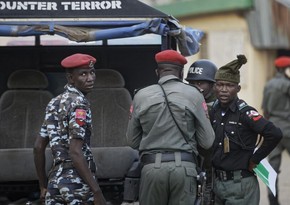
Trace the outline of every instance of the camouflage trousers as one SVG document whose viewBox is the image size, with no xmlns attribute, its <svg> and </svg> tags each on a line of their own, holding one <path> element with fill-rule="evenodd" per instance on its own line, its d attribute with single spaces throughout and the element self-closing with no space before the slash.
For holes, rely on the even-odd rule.
<svg viewBox="0 0 290 205">
<path fill-rule="evenodd" d="M 66 169 L 64 170 L 59 170 L 51 173 L 49 177 L 47 192 L 45 199 L 45 205 L 60 205 L 64 204 L 69 205 L 92 205 L 94 200 L 93 195 L 88 185 L 84 182 L 75 169 Z"/>
</svg>

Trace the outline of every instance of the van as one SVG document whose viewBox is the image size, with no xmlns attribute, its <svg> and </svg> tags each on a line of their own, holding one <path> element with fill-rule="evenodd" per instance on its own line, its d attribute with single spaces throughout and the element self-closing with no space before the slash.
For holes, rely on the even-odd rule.
<svg viewBox="0 0 290 205">
<path fill-rule="evenodd" d="M 114 204 L 120 204 L 124 202 L 133 202 L 138 200 L 138 189 L 140 173 L 138 151 L 128 147 L 125 136 L 134 90 L 157 82 L 157 77 L 155 73 L 156 64 L 154 58 L 156 53 L 165 49 L 178 49 L 186 56 L 192 55 L 198 52 L 198 44 L 203 32 L 180 26 L 176 19 L 141 2 L 128 0 L 70 1 L 39 0 L 37 1 L 21 0 L 0 1 L 0 60 L 1 64 L 0 91 L 0 203 L 4 204 L 23 199 L 32 201 L 37 200 L 39 196 L 38 181 L 33 160 L 33 144 L 44 118 L 45 108 L 51 98 L 61 93 L 66 82 L 64 71 L 60 65 L 62 59 L 74 53 L 85 53 L 93 56 L 97 59 L 96 66 L 96 83 L 92 92 L 88 96 L 92 106 L 93 122 L 94 130 L 92 134 L 91 145 L 97 166 L 97 177 L 107 200 Z M 49 148 L 47 148 L 46 168 L 48 173 L 53 163 Z"/>
</svg>

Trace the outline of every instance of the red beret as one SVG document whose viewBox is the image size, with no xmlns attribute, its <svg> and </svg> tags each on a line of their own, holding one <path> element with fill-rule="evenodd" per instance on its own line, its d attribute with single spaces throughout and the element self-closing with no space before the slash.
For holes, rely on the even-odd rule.
<svg viewBox="0 0 290 205">
<path fill-rule="evenodd" d="M 77 53 L 78 54 L 74 54 L 65 58 L 61 61 L 61 65 L 65 68 L 90 68 L 94 67 L 96 60 L 95 58 L 89 55 L 85 54 Z"/>
<path fill-rule="evenodd" d="M 290 57 L 286 56 L 280 56 L 282 57 L 278 57 L 275 61 L 275 66 L 278 68 L 283 68 L 290 67 Z"/>
<path fill-rule="evenodd" d="M 178 65 L 183 67 L 183 65 L 187 63 L 187 62 L 186 58 L 176 51 L 174 50 L 165 50 L 160 52 L 155 55 L 155 59 L 157 63 L 162 63 L 173 64 Z"/>
</svg>

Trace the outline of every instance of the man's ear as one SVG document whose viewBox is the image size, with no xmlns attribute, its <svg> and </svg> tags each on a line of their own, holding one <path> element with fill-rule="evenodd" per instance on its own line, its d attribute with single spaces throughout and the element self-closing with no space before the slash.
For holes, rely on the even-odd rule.
<svg viewBox="0 0 290 205">
<path fill-rule="evenodd" d="M 155 69 L 155 72 L 158 77 L 159 75 L 158 69 Z"/>
<path fill-rule="evenodd" d="M 184 74 L 184 69 L 182 68 L 180 72 L 180 79 L 183 80 Z"/>
<path fill-rule="evenodd" d="M 240 84 L 239 86 L 238 84 L 237 93 L 240 92 L 241 88 Z"/>
<path fill-rule="evenodd" d="M 69 84 L 73 84 L 73 78 L 72 73 L 67 72 L 66 75 L 67 80 Z"/>
</svg>

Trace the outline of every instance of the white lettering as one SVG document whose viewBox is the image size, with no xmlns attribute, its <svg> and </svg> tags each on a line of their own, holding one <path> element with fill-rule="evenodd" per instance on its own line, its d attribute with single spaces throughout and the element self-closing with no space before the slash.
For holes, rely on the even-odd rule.
<svg viewBox="0 0 290 205">
<path fill-rule="evenodd" d="M 46 2 L 39 2 L 37 6 L 37 10 L 46 10 L 47 9 L 47 5 Z"/>
<path fill-rule="evenodd" d="M 61 2 L 61 6 L 62 4 L 64 6 L 64 10 L 68 10 L 68 6 L 72 3 L 68 2 Z"/>
<path fill-rule="evenodd" d="M 189 70 L 190 73 L 197 74 L 201 75 L 203 71 L 203 68 L 199 67 L 190 67 Z"/>
<path fill-rule="evenodd" d="M 18 2 L 17 6 L 17 10 L 27 10 L 28 9 L 27 4 L 27 2 L 23 2 L 22 4 L 22 2 Z"/>
<path fill-rule="evenodd" d="M 47 10 L 57 10 L 57 3 L 55 2 L 46 2 L 48 3 L 47 6 Z"/>
<path fill-rule="evenodd" d="M 81 2 L 81 10 L 91 10 L 91 7 L 90 4 L 91 6 L 90 2 Z"/>
<path fill-rule="evenodd" d="M 103 9 L 107 9 L 111 8 L 111 3 L 108 1 L 102 1 L 101 4 L 101 8 Z"/>
<path fill-rule="evenodd" d="M 112 9 L 121 9 L 122 8 L 121 5 L 121 1 L 113 1 L 112 4 Z"/>
<path fill-rule="evenodd" d="M 5 3 L 1 1 L 0 2 L 0 10 L 4 10 L 5 8 Z"/>
<path fill-rule="evenodd" d="M 100 10 L 117 9 L 122 9 L 121 4 L 123 3 L 120 1 L 87 1 L 81 2 L 75 1 L 77 2 L 61 2 L 61 4 L 64 8 L 64 10 Z"/>
<path fill-rule="evenodd" d="M 100 10 L 101 9 L 100 6 L 100 2 L 94 1 L 96 2 L 91 2 L 92 4 L 92 9 L 95 10 Z"/>
<path fill-rule="evenodd" d="M 80 2 L 72 2 L 72 8 L 71 6 L 72 10 L 80 10 Z"/>
<path fill-rule="evenodd" d="M 16 2 L 6 2 L 6 5 L 7 9 L 11 10 L 15 10 L 16 8 Z"/>
<path fill-rule="evenodd" d="M 37 3 L 38 2 L 29 2 L 30 6 L 30 10 L 35 10 Z"/>
<path fill-rule="evenodd" d="M 121 0 L 103 0 L 105 1 L 99 0 L 101 1 L 61 1 L 59 2 L 63 10 L 67 11 L 70 10 L 101 10 L 118 9 L 122 9 L 122 4 Z M 43 1 L 0 1 L 0 10 L 33 10 L 31 11 L 38 10 L 58 10 L 58 2 L 48 1 L 47 2 Z"/>
</svg>

